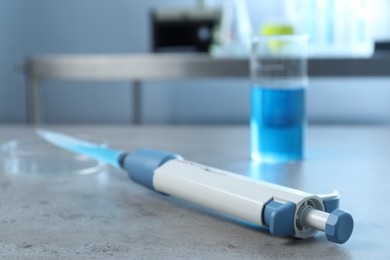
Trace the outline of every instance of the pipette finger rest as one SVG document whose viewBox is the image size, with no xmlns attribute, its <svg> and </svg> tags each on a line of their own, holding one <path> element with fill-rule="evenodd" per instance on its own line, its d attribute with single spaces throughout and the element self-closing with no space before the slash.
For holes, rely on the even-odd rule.
<svg viewBox="0 0 390 260">
<path fill-rule="evenodd" d="M 271 234 L 278 236 L 292 236 L 300 238 L 306 238 L 311 237 L 319 231 L 324 231 L 328 240 L 337 243 L 345 243 L 351 235 L 353 230 L 353 219 L 350 214 L 338 209 L 339 196 L 337 192 L 324 196 L 320 196 L 246 177 L 184 160 L 178 155 L 167 152 L 142 149 L 128 154 L 124 156 L 121 165 L 127 172 L 130 178 L 136 182 L 155 191 L 174 196 L 202 205 L 259 225 L 269 228 Z"/>
</svg>

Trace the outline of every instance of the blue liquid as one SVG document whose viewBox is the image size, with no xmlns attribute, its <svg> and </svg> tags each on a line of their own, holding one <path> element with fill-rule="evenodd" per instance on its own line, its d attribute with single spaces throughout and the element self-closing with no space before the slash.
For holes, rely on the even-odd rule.
<svg viewBox="0 0 390 260">
<path fill-rule="evenodd" d="M 250 122 L 251 142 L 251 156 L 252 160 L 257 161 L 274 163 L 301 160 L 303 157 L 303 148 L 305 116 L 305 92 L 304 88 L 300 87 L 285 89 L 276 89 L 254 86 L 252 89 L 252 113 Z"/>
</svg>

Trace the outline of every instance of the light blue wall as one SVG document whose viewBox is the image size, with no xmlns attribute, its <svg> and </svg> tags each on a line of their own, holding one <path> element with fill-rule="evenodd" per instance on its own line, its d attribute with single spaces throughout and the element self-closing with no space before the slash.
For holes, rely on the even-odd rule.
<svg viewBox="0 0 390 260">
<path fill-rule="evenodd" d="M 0 118 L 1 122 L 19 122 L 23 121 L 25 100 L 22 78 L 16 72 L 16 63 L 19 59 L 19 55 L 18 51 L 22 45 L 20 30 L 20 25 L 16 22 L 17 16 L 13 11 L 14 2 L 10 1 L 0 1 L 0 20 L 0 31 L 1 35 L 0 46 Z"/>
<path fill-rule="evenodd" d="M 171 0 L 167 1 L 147 0 L 139 1 L 127 0 L 0 0 L 1 20 L 0 28 L 1 37 L 0 53 L 1 57 L 0 64 L 1 71 L 0 78 L 0 122 L 26 122 L 26 114 L 24 81 L 21 73 L 16 72 L 16 65 L 22 62 L 24 58 L 32 54 L 47 53 L 111 53 L 134 52 L 148 52 L 150 39 L 149 32 L 148 13 L 152 7 L 168 7 L 189 6 L 193 1 Z M 93 84 L 65 84 L 53 83 L 43 91 L 43 104 L 46 108 L 45 117 L 48 122 L 127 122 L 131 120 L 129 107 L 130 95 L 129 84 L 125 83 Z"/>
<path fill-rule="evenodd" d="M 43 53 L 96 53 L 149 52 L 150 44 L 148 13 L 152 7 L 184 7 L 192 5 L 196 1 L 184 0 L 169 0 L 164 1 L 152 0 L 137 1 L 133 0 L 0 0 L 0 123 L 26 123 L 25 89 L 22 74 L 17 72 L 15 68 L 27 55 Z M 144 90 L 143 120 L 147 123 L 247 123 L 249 115 L 249 81 L 238 80 L 212 80 L 160 82 L 146 82 Z M 374 123 L 390 121 L 390 79 L 323 79 L 312 79 L 308 93 L 308 109 L 309 119 L 314 122 L 346 122 L 350 123 L 363 122 Z M 84 84 L 47 82 L 42 94 L 45 111 L 45 121 L 55 123 L 129 123 L 131 119 L 131 95 L 129 83 L 92 83 Z M 254 9 L 257 0 L 249 0 L 251 16 L 259 20 L 263 11 Z"/>
</svg>

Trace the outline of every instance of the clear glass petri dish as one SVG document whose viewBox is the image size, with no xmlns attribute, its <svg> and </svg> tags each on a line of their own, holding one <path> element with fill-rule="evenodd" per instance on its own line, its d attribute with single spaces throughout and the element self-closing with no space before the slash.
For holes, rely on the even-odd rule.
<svg viewBox="0 0 390 260">
<path fill-rule="evenodd" d="M 3 170 L 8 174 L 19 175 L 60 176 L 68 176 L 92 174 L 101 170 L 105 167 L 104 163 L 95 160 L 83 155 L 74 153 L 60 148 L 48 142 L 37 136 L 33 136 L 24 138 L 13 140 L 3 144 L 0 149 L 1 153 Z M 76 136 L 84 140 L 99 144 L 105 147 L 107 146 L 107 142 L 95 137 L 93 137 L 86 135 L 78 135 Z"/>
</svg>

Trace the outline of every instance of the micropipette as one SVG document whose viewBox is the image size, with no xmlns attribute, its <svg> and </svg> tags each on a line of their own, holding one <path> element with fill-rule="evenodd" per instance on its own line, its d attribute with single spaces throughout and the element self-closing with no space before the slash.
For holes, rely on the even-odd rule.
<svg viewBox="0 0 390 260">
<path fill-rule="evenodd" d="M 340 244 L 346 242 L 352 234 L 353 226 L 353 219 L 350 214 L 338 209 L 339 195 L 336 191 L 326 195 L 316 195 L 254 179 L 185 160 L 180 156 L 171 152 L 142 149 L 132 152 L 128 152 L 110 149 L 63 134 L 44 130 L 37 130 L 36 133 L 44 139 L 53 144 L 70 151 L 83 154 L 95 159 L 100 160 L 125 170 L 133 181 L 154 191 L 178 197 L 264 227 L 268 228 L 271 234 L 276 236 L 304 238 L 310 238 L 319 231 L 324 231 L 328 240 Z"/>
</svg>

